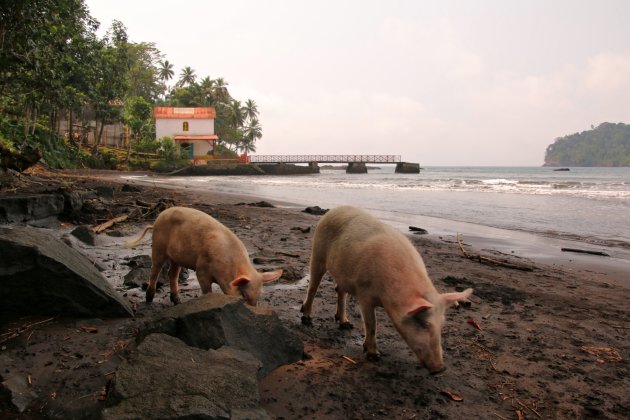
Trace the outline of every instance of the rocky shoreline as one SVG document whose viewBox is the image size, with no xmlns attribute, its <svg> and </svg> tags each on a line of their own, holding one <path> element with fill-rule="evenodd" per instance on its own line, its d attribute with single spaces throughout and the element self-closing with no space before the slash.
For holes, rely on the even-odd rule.
<svg viewBox="0 0 630 420">
<path fill-rule="evenodd" d="M 423 257 L 430 275 L 439 291 L 475 289 L 471 304 L 449 311 L 442 339 L 448 371 L 431 377 L 418 364 L 383 312 L 377 313 L 379 346 L 385 355 L 379 363 L 368 362 L 362 353 L 362 327 L 356 303 L 350 298 L 348 310 L 355 329 L 338 331 L 333 318 L 336 301 L 333 285 L 325 279 L 315 300 L 314 327 L 301 326 L 299 307 L 306 291 L 311 235 L 320 215 L 263 205 L 256 198 L 125 183 L 108 171 L 40 171 L 0 179 L 0 209 L 5 198 L 51 196 L 51 211 L 39 212 L 33 204 L 0 213 L 1 223 L 12 228 L 30 223 L 90 260 L 114 292 L 131 307 L 132 317 L 72 316 L 65 314 L 27 314 L 3 310 L 0 325 L 0 418 L 106 418 L 206 416 L 244 418 L 626 418 L 630 403 L 625 391 L 630 384 L 627 360 L 630 356 L 628 286 L 594 270 L 569 270 L 487 250 L 467 250 L 518 265 L 528 264 L 533 270 L 522 271 L 465 258 L 454 237 L 410 236 Z M 121 246 L 168 205 L 190 206 L 205 211 L 233 230 L 245 244 L 258 270 L 285 269 L 284 278 L 266 287 L 256 310 L 219 293 L 202 296 L 193 272 L 181 280 L 183 305 L 171 307 L 166 287 L 151 305 L 145 304 L 140 282 L 147 263 L 137 263 L 141 255 L 150 255 L 150 240 L 131 251 Z M 222 331 L 227 341 L 208 345 L 182 331 L 203 335 L 201 325 Z M 272 331 L 257 338 L 247 334 L 250 325 L 265 325 Z M 220 386 L 217 377 L 232 378 Z M 270 362 L 264 358 L 286 354 Z M 242 366 L 238 373 L 227 367 Z M 265 346 L 279 345 L 287 351 Z"/>
</svg>

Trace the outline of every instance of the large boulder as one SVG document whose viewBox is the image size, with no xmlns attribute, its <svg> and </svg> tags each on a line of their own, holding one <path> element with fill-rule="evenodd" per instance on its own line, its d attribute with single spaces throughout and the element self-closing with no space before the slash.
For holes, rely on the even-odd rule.
<svg viewBox="0 0 630 420">
<path fill-rule="evenodd" d="M 33 220 L 38 220 L 57 216 L 63 212 L 65 203 L 64 196 L 60 194 L 27 194 L 21 195 L 4 196 L 0 197 L 0 223 L 24 223 Z"/>
<path fill-rule="evenodd" d="M 245 305 L 244 301 L 232 296 L 216 293 L 211 293 L 176 306 L 164 310 L 139 329 L 138 341 L 153 333 L 163 333 L 178 337 L 188 345 L 205 349 L 217 349 L 225 345 L 248 352 L 262 362 L 262 367 L 258 373 L 258 377 L 263 377 L 279 366 L 301 360 L 304 350 L 302 341 L 297 335 L 282 325 L 277 315 L 269 308 L 253 307 Z"/>
<path fill-rule="evenodd" d="M 108 398 L 108 405 L 116 404 L 103 411 L 102 419 L 135 419 L 148 418 L 171 419 L 227 419 L 237 417 L 246 412 L 248 418 L 269 418 L 266 412 L 259 407 L 259 397 L 256 374 L 260 364 L 254 357 L 242 351 L 227 346 L 217 350 L 204 350 L 188 346 L 177 338 L 162 334 L 150 334 L 138 347 L 135 353 L 117 369 L 113 387 Z"/>
<path fill-rule="evenodd" d="M 28 227 L 0 227 L 0 296 L 2 296 L 2 310 L 31 314 L 70 315 L 96 317 L 116 317 L 133 315 L 130 305 L 118 294 L 112 288 L 106 280 L 86 257 L 45 230 Z"/>
</svg>

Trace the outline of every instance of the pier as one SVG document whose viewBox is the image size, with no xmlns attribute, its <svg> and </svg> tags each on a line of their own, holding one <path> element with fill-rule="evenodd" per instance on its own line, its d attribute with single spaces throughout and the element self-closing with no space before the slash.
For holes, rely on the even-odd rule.
<svg viewBox="0 0 630 420">
<path fill-rule="evenodd" d="M 419 163 L 402 162 L 400 155 L 253 155 L 245 157 L 248 163 L 265 164 L 271 164 L 275 163 L 280 164 L 286 163 L 290 164 L 307 163 L 312 170 L 319 172 L 319 164 L 341 163 L 347 165 L 346 173 L 367 173 L 367 163 L 390 164 L 396 164 L 395 173 L 420 173 L 420 168 Z"/>
</svg>

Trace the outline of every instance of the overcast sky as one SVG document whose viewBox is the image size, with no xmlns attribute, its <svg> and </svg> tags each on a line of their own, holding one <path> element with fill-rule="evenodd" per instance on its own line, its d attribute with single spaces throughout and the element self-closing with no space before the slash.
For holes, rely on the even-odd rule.
<svg viewBox="0 0 630 420">
<path fill-rule="evenodd" d="M 176 78 L 185 65 L 194 69 L 198 77 L 225 78 L 233 97 L 240 100 L 254 99 L 258 105 L 264 137 L 257 144 L 257 154 L 393 154 L 422 165 L 456 165 L 541 166 L 546 148 L 557 137 L 580 132 L 604 122 L 630 122 L 630 0 L 459 1 L 285 0 L 189 0 L 180 2 L 156 0 L 86 0 L 91 14 L 107 29 L 114 18 L 124 23 L 133 42 L 152 42 L 175 67 Z"/>
</svg>

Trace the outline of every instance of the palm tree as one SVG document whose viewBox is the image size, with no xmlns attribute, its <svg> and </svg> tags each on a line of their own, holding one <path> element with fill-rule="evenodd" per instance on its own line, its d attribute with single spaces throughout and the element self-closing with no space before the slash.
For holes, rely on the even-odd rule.
<svg viewBox="0 0 630 420">
<path fill-rule="evenodd" d="M 210 78 L 211 77 L 205 76 L 201 81 L 199 86 L 205 103 L 207 105 L 213 105 L 215 101 L 214 94 L 214 87 L 215 81 Z"/>
<path fill-rule="evenodd" d="M 217 101 L 226 103 L 230 97 L 229 93 L 227 88 L 228 84 L 223 78 L 217 78 L 214 82 L 214 86 L 215 98 Z"/>
<path fill-rule="evenodd" d="M 160 79 L 164 81 L 165 83 L 169 81 L 174 75 L 173 66 L 174 65 L 167 60 L 165 60 L 160 62 L 159 75 Z"/>
<path fill-rule="evenodd" d="M 189 86 L 195 83 L 196 77 L 195 72 L 191 67 L 187 66 L 185 67 L 184 67 L 180 75 L 179 84 L 180 86 L 189 85 Z"/>
<path fill-rule="evenodd" d="M 254 143 L 259 139 L 262 138 L 262 128 L 257 118 L 252 118 L 248 127 L 245 128 L 245 137 L 249 142 Z"/>
<path fill-rule="evenodd" d="M 237 128 L 242 127 L 245 119 L 245 114 L 244 109 L 241 105 L 241 102 L 237 100 L 233 100 L 230 104 L 229 109 L 228 109 L 230 121 L 236 129 Z"/>
<path fill-rule="evenodd" d="M 258 116 L 258 112 L 257 105 L 254 100 L 250 99 L 248 99 L 245 103 L 244 109 L 245 117 L 249 119 L 250 121 L 254 119 Z"/>
</svg>

